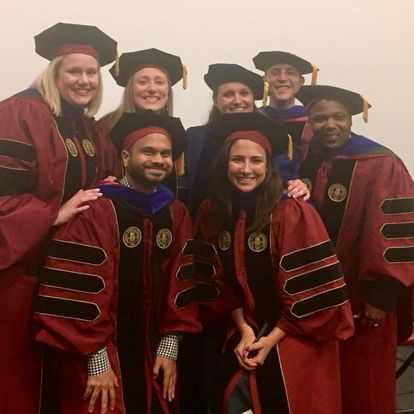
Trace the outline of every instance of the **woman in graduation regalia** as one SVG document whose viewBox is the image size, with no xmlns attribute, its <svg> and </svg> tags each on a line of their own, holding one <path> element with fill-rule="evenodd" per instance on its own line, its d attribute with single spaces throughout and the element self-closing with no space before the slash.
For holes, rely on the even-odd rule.
<svg viewBox="0 0 414 414">
<path fill-rule="evenodd" d="M 210 157 L 206 157 L 206 154 L 201 155 L 206 139 L 208 131 L 213 123 L 220 118 L 221 114 L 225 113 L 240 112 L 252 112 L 256 110 L 255 104 L 255 100 L 260 99 L 263 93 L 263 81 L 259 75 L 236 64 L 217 63 L 209 65 L 208 71 L 204 76 L 204 80 L 208 87 L 212 90 L 213 105 L 210 112 L 207 124 L 191 127 L 187 130 L 188 144 L 185 154 L 185 181 L 183 184 L 183 190 L 185 201 L 188 201 L 190 209 L 196 212 L 196 208 L 206 195 L 209 172 L 208 171 L 211 162 Z"/>
<path fill-rule="evenodd" d="M 205 316 L 211 313 L 230 313 L 233 322 L 229 329 L 221 366 L 221 385 L 213 412 L 237 413 L 252 409 L 254 413 L 326 414 L 339 413 L 341 405 L 340 398 L 338 339 L 347 339 L 353 332 L 352 315 L 340 266 L 331 242 L 317 213 L 311 206 L 302 200 L 282 198 L 281 179 L 271 165 L 271 157 L 286 150 L 288 138 L 278 125 L 259 114 L 224 114 L 211 135 L 223 145 L 211 176 L 212 183 L 210 195 L 201 205 L 196 220 L 196 236 L 213 249 L 207 258 L 205 249 L 199 254 L 200 269 L 207 269 L 206 263 L 215 268 L 215 272 L 204 272 L 198 283 L 204 290 L 199 310 Z M 262 338 L 255 338 L 263 326 Z"/>
<path fill-rule="evenodd" d="M 212 92 L 213 103 L 207 124 L 187 128 L 188 144 L 185 153 L 185 174 L 180 183 L 179 196 L 187 205 L 194 217 L 201 202 L 207 195 L 210 179 L 210 168 L 220 149 L 219 145 L 210 146 L 208 132 L 222 114 L 236 112 L 256 112 L 255 101 L 263 96 L 263 82 L 261 76 L 237 64 L 221 63 L 209 64 L 208 70 L 204 77 L 205 82 Z M 184 352 L 180 354 L 182 379 L 181 384 L 181 397 L 182 405 L 187 412 L 202 413 L 209 412 L 212 389 L 217 381 L 216 363 L 220 355 L 223 342 L 223 318 L 212 321 L 206 322 L 202 334 L 196 337 L 184 338 L 182 345 Z M 199 372 L 195 373 L 193 368 L 196 364 L 199 368 Z"/>
<path fill-rule="evenodd" d="M 173 109 L 173 92 L 172 87 L 183 78 L 183 88 L 186 89 L 187 76 L 185 67 L 179 57 L 154 48 L 121 54 L 118 64 L 114 64 L 110 71 L 117 84 L 124 88 L 121 103 L 115 110 L 106 115 L 99 121 L 100 127 L 108 133 L 124 113 L 143 112 L 147 110 L 151 110 L 157 113 L 172 115 Z M 177 195 L 177 176 L 183 172 L 182 159 L 176 161 L 176 170 L 167 180 L 165 185 Z"/>
<path fill-rule="evenodd" d="M 183 184 L 185 188 L 182 192 L 191 212 L 195 215 L 198 207 L 201 202 L 207 195 L 210 178 L 210 170 L 219 150 L 217 146 L 211 145 L 209 131 L 224 113 L 246 113 L 258 111 L 254 101 L 262 98 L 264 89 L 263 80 L 261 76 L 236 64 L 215 63 L 210 65 L 204 77 L 205 82 L 213 92 L 213 104 L 207 125 L 192 127 L 187 130 L 188 138 L 188 146 L 185 153 L 185 180 Z M 285 154 L 274 158 L 274 162 L 287 185 L 288 195 L 292 197 L 309 196 L 306 186 L 298 180 L 298 164 L 286 158 Z"/>
<path fill-rule="evenodd" d="M 116 42 L 94 26 L 58 23 L 35 37 L 36 52 L 51 62 L 30 88 L 11 97 L 0 103 L 0 329 L 0 363 L 2 388 L 9 391 L 0 393 L 1 412 L 38 413 L 42 401 L 40 393 L 41 375 L 46 369 L 40 348 L 34 344 L 30 320 L 33 291 L 37 283 L 36 270 L 41 259 L 44 245 L 54 228 L 88 207 L 83 203 L 96 199 L 100 194 L 98 190 L 89 188 L 112 172 L 111 155 L 106 137 L 99 134 L 92 116 L 98 110 L 102 95 L 100 67 L 113 61 L 116 55 Z"/>
</svg>

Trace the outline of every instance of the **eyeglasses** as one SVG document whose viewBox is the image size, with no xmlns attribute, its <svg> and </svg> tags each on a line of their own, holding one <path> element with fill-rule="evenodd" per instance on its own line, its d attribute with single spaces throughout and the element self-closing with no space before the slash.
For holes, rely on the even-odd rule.
<svg viewBox="0 0 414 414">
<path fill-rule="evenodd" d="M 283 74 L 286 76 L 291 77 L 295 77 L 300 76 L 300 74 L 296 69 L 292 68 L 275 68 L 268 71 L 268 75 L 271 76 L 278 77 L 282 75 Z"/>
</svg>

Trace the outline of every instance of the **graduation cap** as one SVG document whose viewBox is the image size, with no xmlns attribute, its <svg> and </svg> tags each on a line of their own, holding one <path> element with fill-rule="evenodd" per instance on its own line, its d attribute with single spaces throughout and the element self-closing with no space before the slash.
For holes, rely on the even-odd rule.
<svg viewBox="0 0 414 414">
<path fill-rule="evenodd" d="M 223 114 L 212 127 L 209 131 L 207 141 L 210 140 L 222 145 L 227 142 L 239 139 L 246 139 L 257 143 L 270 153 L 272 157 L 285 152 L 291 153 L 292 149 L 292 143 L 291 138 L 282 125 L 276 121 L 264 116 L 258 112 L 250 113 L 233 113 Z"/>
<path fill-rule="evenodd" d="M 200 154 L 199 161 L 196 168 L 190 199 L 190 205 L 192 212 L 196 212 L 198 207 L 204 198 L 208 197 L 208 189 L 210 185 L 210 177 L 209 173 L 223 146 L 226 142 L 238 139 L 247 139 L 258 143 L 266 149 L 271 154 L 272 158 L 277 155 L 287 151 L 287 158 L 291 160 L 293 151 L 291 138 L 286 132 L 283 126 L 276 121 L 265 116 L 256 111 L 249 113 L 233 113 L 223 114 L 210 126 Z"/>
<path fill-rule="evenodd" d="M 224 83 L 233 82 L 239 82 L 245 84 L 252 90 L 255 100 L 261 99 L 263 94 L 263 80 L 261 76 L 253 72 L 246 69 L 240 65 L 234 64 L 217 63 L 209 65 L 208 72 L 204 75 L 204 79 L 209 88 L 215 91 Z"/>
<path fill-rule="evenodd" d="M 309 108 L 315 103 L 320 100 L 325 99 L 337 101 L 345 105 L 349 110 L 352 115 L 356 115 L 362 112 L 364 121 L 368 122 L 368 110 L 371 106 L 364 97 L 357 93 L 344 89 L 332 86 L 322 85 L 318 85 L 314 86 L 304 86 L 301 88 L 296 96 L 299 101 Z"/>
<path fill-rule="evenodd" d="M 266 72 L 269 67 L 278 64 L 288 64 L 294 66 L 302 76 L 304 74 L 312 73 L 312 79 L 311 83 L 312 85 L 316 84 L 317 75 L 318 69 L 316 65 L 312 64 L 304 59 L 300 57 L 290 53 L 281 51 L 265 51 L 257 54 L 253 59 L 254 64 L 256 68 L 265 72 Z"/>
<path fill-rule="evenodd" d="M 119 152 L 123 149 L 127 149 L 137 141 L 152 133 L 160 133 L 168 137 L 172 144 L 172 156 L 173 160 L 177 159 L 184 150 L 187 142 L 185 130 L 179 118 L 170 117 L 166 115 L 158 114 L 150 110 L 140 113 L 124 113 L 118 121 L 110 131 L 110 136 L 115 146 Z"/>
<path fill-rule="evenodd" d="M 150 66 L 157 67 L 168 74 L 171 85 L 175 84 L 181 79 L 183 79 L 183 88 L 186 89 L 186 82 L 187 72 L 186 68 L 182 63 L 180 57 L 164 52 L 155 48 L 132 52 L 124 53 L 119 57 L 119 74 L 116 73 L 116 65 L 110 68 L 110 72 L 114 78 L 118 85 L 125 87 L 131 75 L 141 68 Z"/>
<path fill-rule="evenodd" d="M 103 32 L 95 26 L 65 23 L 60 22 L 35 36 L 35 51 L 41 56 L 49 60 L 51 60 L 58 56 L 73 53 L 79 53 L 93 56 L 102 66 L 110 63 L 116 59 L 117 51 L 117 42 Z"/>
</svg>

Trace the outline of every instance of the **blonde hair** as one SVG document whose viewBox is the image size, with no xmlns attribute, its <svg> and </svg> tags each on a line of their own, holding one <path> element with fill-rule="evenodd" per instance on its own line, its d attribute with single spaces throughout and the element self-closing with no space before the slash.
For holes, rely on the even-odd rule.
<svg viewBox="0 0 414 414">
<path fill-rule="evenodd" d="M 38 77 L 33 83 L 32 86 L 38 90 L 54 115 L 58 116 L 62 116 L 61 97 L 56 82 L 61 64 L 66 54 L 55 58 L 51 61 L 47 67 Z M 99 63 L 98 68 L 99 83 L 97 91 L 85 109 L 85 114 L 90 117 L 94 116 L 98 110 L 102 101 L 103 89 L 101 73 Z"/>
<path fill-rule="evenodd" d="M 135 106 L 134 97 L 134 73 L 130 77 L 125 87 L 119 106 L 113 111 L 105 115 L 103 118 L 108 121 L 109 128 L 111 129 L 115 125 L 122 115 L 124 113 L 134 113 L 140 110 Z M 161 109 L 161 112 L 165 112 L 167 115 L 172 116 L 173 110 L 173 91 L 168 78 L 168 96 L 167 107 Z"/>
</svg>

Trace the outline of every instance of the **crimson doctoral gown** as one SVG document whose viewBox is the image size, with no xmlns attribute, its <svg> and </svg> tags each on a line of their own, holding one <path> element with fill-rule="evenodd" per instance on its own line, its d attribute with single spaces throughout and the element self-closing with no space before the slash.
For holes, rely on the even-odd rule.
<svg viewBox="0 0 414 414">
<path fill-rule="evenodd" d="M 356 325 L 356 335 L 341 344 L 343 414 L 391 414 L 395 412 L 395 371 L 397 331 L 401 340 L 411 334 L 412 322 L 409 290 L 400 290 L 413 284 L 414 280 L 414 195 L 413 182 L 401 160 L 388 149 L 364 137 L 353 134 L 345 145 L 331 153 L 322 152 L 316 142 L 312 142 L 308 156 L 301 169 L 301 177 L 310 187 L 317 207 L 332 239 L 336 244 L 339 259 L 342 264 L 354 314 L 358 314 L 364 302 L 388 311 L 385 321 L 379 328 L 367 328 Z"/>
<path fill-rule="evenodd" d="M 287 335 L 269 354 L 263 366 L 248 374 L 252 405 L 255 414 L 287 412 L 280 400 L 285 399 L 290 414 L 326 414 L 339 413 L 341 405 L 339 371 L 338 339 L 348 338 L 353 332 L 353 321 L 344 281 L 337 257 L 324 227 L 315 210 L 304 201 L 284 200 L 279 202 L 272 213 L 271 224 L 259 232 L 249 234 L 245 233 L 246 213 L 241 209 L 233 226 L 217 234 L 212 230 L 214 221 L 208 199 L 201 206 L 196 224 L 196 236 L 213 246 L 219 254 L 210 256 L 209 261 L 216 271 L 207 282 L 215 286 L 218 291 L 215 301 L 211 298 L 200 305 L 208 312 L 228 312 L 242 305 L 245 318 L 258 331 L 264 323 L 280 327 Z M 235 385 L 243 374 L 243 369 L 231 364 L 226 368 L 233 368 L 233 372 L 224 372 L 224 377 L 228 379 L 223 396 L 223 413 L 230 408 L 230 398 L 235 389 Z M 232 346 L 228 353 L 235 360 L 233 349 L 238 340 L 231 341 L 231 332 L 229 342 Z M 284 410 L 278 412 L 276 406 Z"/>
<path fill-rule="evenodd" d="M 63 116 L 54 117 L 49 108 L 34 89 L 29 89 L 0 103 L 0 317 L 0 362 L 1 384 L 8 392 L 0 392 L 0 407 L 3 412 L 16 412 L 30 414 L 39 413 L 42 358 L 40 350 L 34 343 L 31 322 L 31 308 L 33 292 L 37 283 L 36 268 L 42 256 L 42 244 L 48 237 L 61 205 L 82 188 L 88 188 L 97 180 L 101 180 L 112 170 L 114 161 L 113 154 L 108 151 L 108 139 L 97 131 L 94 120 L 86 117 L 81 110 L 71 107 L 62 101 Z"/>
<path fill-rule="evenodd" d="M 56 349 L 60 367 L 58 392 L 61 396 L 61 414 L 87 413 L 88 403 L 82 399 L 87 379 L 86 356 L 107 346 L 112 367 L 120 381 L 114 413 L 177 413 L 177 404 L 170 404 L 162 398 L 162 387 L 152 374 L 156 350 L 161 336 L 173 333 L 194 333 L 200 331 L 195 295 L 192 232 L 189 214 L 181 202 L 173 199 L 172 192 L 161 186 L 156 193 L 147 197 L 128 188 L 115 184 L 101 186 L 103 193 L 109 195 L 92 203 L 88 210 L 76 217 L 56 232 L 47 252 L 47 258 L 40 277 L 40 289 L 34 305 L 35 315 L 39 328 L 35 339 Z M 100 404 L 94 410 L 99 413 Z"/>
</svg>

